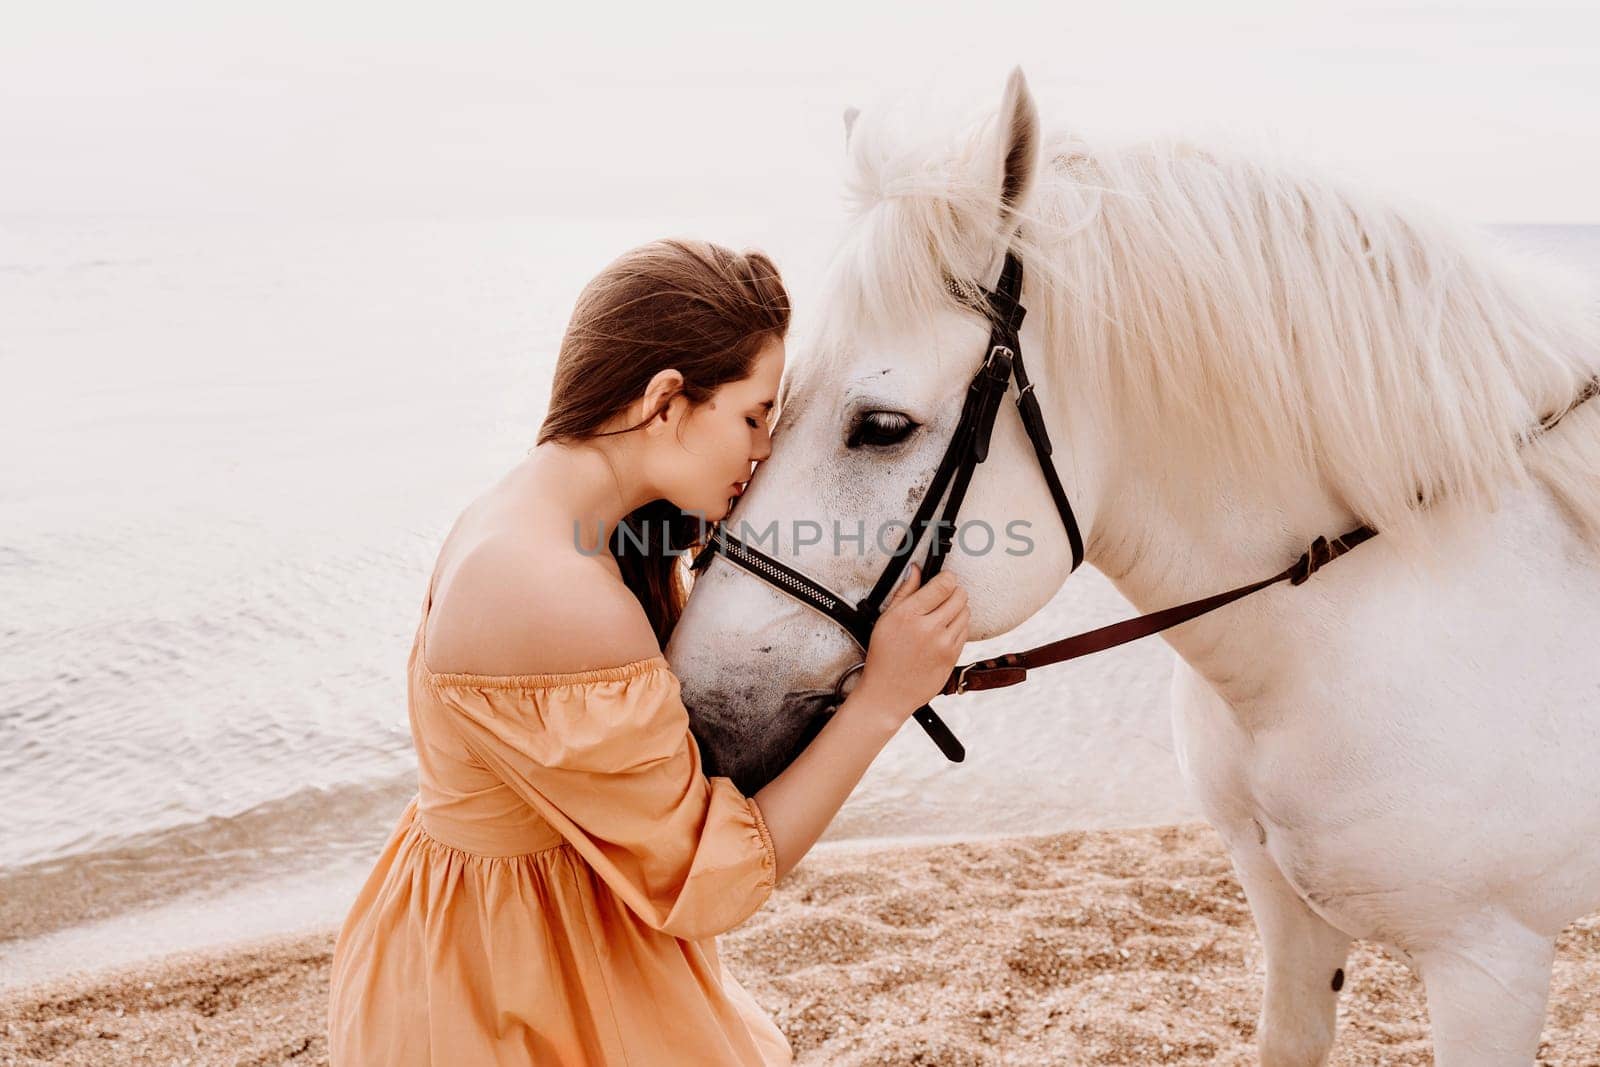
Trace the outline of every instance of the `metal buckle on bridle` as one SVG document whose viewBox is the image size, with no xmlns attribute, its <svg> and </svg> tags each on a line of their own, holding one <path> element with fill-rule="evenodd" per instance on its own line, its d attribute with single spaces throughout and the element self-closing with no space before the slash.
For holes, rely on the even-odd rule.
<svg viewBox="0 0 1600 1067">
<path fill-rule="evenodd" d="M 1004 344 L 995 344 L 986 358 L 984 364 L 984 370 L 990 370 L 999 359 L 1003 358 L 1006 363 L 1006 370 L 1009 377 L 1010 365 L 1015 357 L 1014 351 L 1008 346 Z"/>
<path fill-rule="evenodd" d="M 975 663 L 970 663 L 961 667 L 958 672 L 956 686 L 953 692 L 956 695 L 964 694 L 967 690 L 967 683 L 966 679 L 967 673 L 978 665 Z"/>
</svg>

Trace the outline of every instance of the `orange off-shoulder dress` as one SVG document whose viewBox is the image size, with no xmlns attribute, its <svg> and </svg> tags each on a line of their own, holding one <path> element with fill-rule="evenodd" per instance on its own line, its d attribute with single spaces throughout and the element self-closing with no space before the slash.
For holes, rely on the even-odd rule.
<svg viewBox="0 0 1600 1067">
<path fill-rule="evenodd" d="M 424 649 L 431 588 L 408 661 L 409 720 L 418 759 L 419 792 L 407 805 L 339 931 L 332 960 L 328 1053 L 334 1067 L 437 1064 L 479 1067 L 617 1065 L 644 1067 L 790 1064 L 791 1048 L 776 1024 L 719 962 L 715 936 L 741 923 L 767 899 L 775 885 L 776 857 L 760 809 L 726 777 L 705 777 L 676 678 L 663 656 L 574 673 L 495 676 L 432 673 Z"/>
</svg>

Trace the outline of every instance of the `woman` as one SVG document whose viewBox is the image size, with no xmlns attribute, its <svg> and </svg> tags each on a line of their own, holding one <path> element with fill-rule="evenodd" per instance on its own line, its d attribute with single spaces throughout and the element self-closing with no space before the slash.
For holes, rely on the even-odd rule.
<svg viewBox="0 0 1600 1067">
<path fill-rule="evenodd" d="M 715 936 L 746 920 L 815 841 L 883 745 L 912 712 L 939 691 L 967 637 L 967 600 L 948 571 L 921 588 L 914 568 L 878 621 L 859 683 L 792 765 L 753 796 L 741 795 L 728 777 L 705 777 L 676 680 L 661 652 L 684 601 L 680 553 L 698 519 L 724 518 L 755 464 L 770 454 L 769 425 L 784 364 L 789 299 L 770 259 L 699 242 L 657 241 L 615 259 L 583 290 L 560 348 L 549 411 L 530 455 L 465 510 L 445 540 L 421 613 L 408 667 L 410 721 L 419 764 L 419 785 L 338 934 L 332 969 L 329 1054 L 333 1064 L 565 1065 L 780 1064 L 792 1059 L 784 1035 L 719 962 Z"/>
</svg>

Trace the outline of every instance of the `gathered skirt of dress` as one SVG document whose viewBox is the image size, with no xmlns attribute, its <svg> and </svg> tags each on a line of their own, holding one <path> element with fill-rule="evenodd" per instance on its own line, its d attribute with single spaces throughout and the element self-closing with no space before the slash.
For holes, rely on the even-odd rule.
<svg viewBox="0 0 1600 1067">
<path fill-rule="evenodd" d="M 715 936 L 747 919 L 773 891 L 777 860 L 758 806 L 724 777 L 705 778 L 675 678 L 663 657 L 570 674 L 499 676 L 435 674 L 427 670 L 420 626 L 410 665 L 410 713 L 419 766 L 419 792 L 407 805 L 339 931 L 334 953 L 329 1010 L 329 1054 L 332 1065 L 549 1065 L 553 1067 L 790 1064 L 792 1052 L 781 1030 L 719 961 Z"/>
</svg>

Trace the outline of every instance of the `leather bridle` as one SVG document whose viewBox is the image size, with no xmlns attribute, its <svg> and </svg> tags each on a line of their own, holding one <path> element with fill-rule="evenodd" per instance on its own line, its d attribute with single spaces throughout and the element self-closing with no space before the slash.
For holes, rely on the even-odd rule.
<svg viewBox="0 0 1600 1067">
<path fill-rule="evenodd" d="M 1013 376 L 1017 382 L 1016 406 L 1071 544 L 1073 572 L 1083 562 L 1084 546 L 1075 516 L 1050 456 L 1052 448 L 1041 411 L 1023 365 L 1019 330 L 1026 312 L 1021 303 L 1022 263 L 1008 248 L 995 290 L 977 288 L 991 325 L 987 355 L 968 388 L 957 427 L 914 516 L 869 594 L 854 602 L 713 525 L 690 567 L 700 571 L 716 553 L 839 624 L 865 653 L 873 627 L 929 524 L 935 531 L 921 575 L 924 584 L 941 570 L 957 525 L 955 520 L 976 467 L 986 459 L 996 416 Z M 1136 640 L 1193 619 L 1283 580 L 1300 586 L 1321 567 L 1377 535 L 1373 528 L 1362 525 L 1331 540 L 1320 536 L 1291 566 L 1273 576 L 1221 593 L 1021 651 L 976 661 L 954 668 L 941 691 L 941 696 L 999 688 L 1022 683 L 1030 669 L 1074 659 Z M 963 760 L 964 747 L 930 706 L 924 704 L 913 716 L 950 761 Z M 1546 432 L 1572 410 L 1600 392 L 1600 375 L 1596 375 L 1563 411 L 1545 416 L 1525 440 Z M 865 666 L 864 660 L 849 667 L 835 683 L 835 695 L 843 698 L 845 681 Z M 937 523 L 933 517 L 948 487 L 948 498 Z M 964 296 L 962 287 L 949 283 L 958 297 Z"/>
<path fill-rule="evenodd" d="M 1082 562 L 1084 550 L 1077 522 L 1050 458 L 1051 446 L 1040 409 L 1022 361 L 1019 331 L 1026 311 L 1021 304 L 1022 264 L 1008 249 L 995 291 L 980 290 L 991 325 L 987 354 L 967 390 L 957 426 L 917 510 L 875 584 L 865 596 L 855 603 L 738 539 L 719 526 L 711 528 L 706 546 L 691 564 L 698 571 L 716 552 L 839 624 L 865 652 L 874 625 L 930 523 L 935 529 L 921 577 L 924 583 L 936 576 L 943 564 L 956 528 L 956 518 L 976 467 L 986 459 L 996 417 L 1013 376 L 1017 380 L 1017 405 L 1071 543 L 1074 571 Z M 964 759 L 964 748 L 929 705 L 922 706 L 913 716 L 950 760 Z M 864 666 L 864 660 L 844 672 L 835 684 L 835 693 L 842 697 L 845 680 Z M 937 522 L 933 520 L 941 499 L 946 501 Z"/>
</svg>

